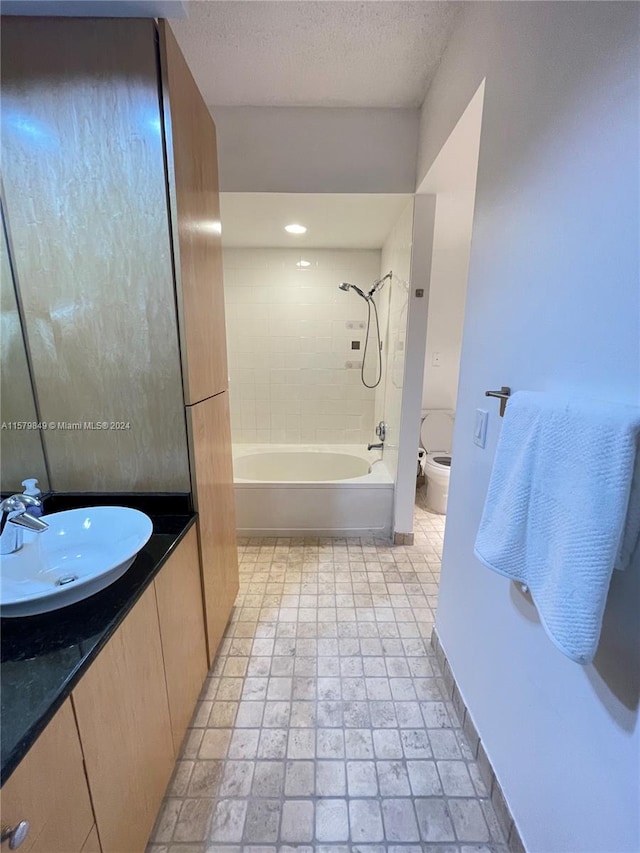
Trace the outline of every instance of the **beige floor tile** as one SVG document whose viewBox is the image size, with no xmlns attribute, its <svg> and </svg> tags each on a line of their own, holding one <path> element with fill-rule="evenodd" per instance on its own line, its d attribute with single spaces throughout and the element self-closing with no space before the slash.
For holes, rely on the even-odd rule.
<svg viewBox="0 0 640 853">
<path fill-rule="evenodd" d="M 314 537 L 248 538 L 239 541 L 240 592 L 217 658 L 205 683 L 146 853 L 436 853 L 508 853 L 481 774 L 462 731 L 430 640 L 437 600 L 444 520 L 416 507 L 414 546 L 398 546 L 371 538 L 333 540 Z"/>
</svg>

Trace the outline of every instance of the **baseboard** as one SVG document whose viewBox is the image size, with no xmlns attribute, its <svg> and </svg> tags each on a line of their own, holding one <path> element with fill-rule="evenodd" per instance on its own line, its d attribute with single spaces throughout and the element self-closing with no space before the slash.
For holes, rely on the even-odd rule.
<svg viewBox="0 0 640 853">
<path fill-rule="evenodd" d="M 354 537 L 384 540 L 390 540 L 391 536 L 388 527 L 355 527 L 331 528 L 311 527 L 307 528 L 269 527 L 262 528 L 254 527 L 237 527 L 236 531 L 237 537 L 248 538 L 293 538 L 297 539 L 308 538 L 337 538 L 341 539 Z"/>
<path fill-rule="evenodd" d="M 431 646 L 434 651 L 442 672 L 445 685 L 450 698 L 456 709 L 466 736 L 477 763 L 484 782 L 490 792 L 491 801 L 498 821 L 507 841 L 508 847 L 511 853 L 527 853 L 521 839 L 498 780 L 457 685 L 445 653 L 434 626 L 431 636 Z"/>
<path fill-rule="evenodd" d="M 396 545 L 405 545 L 410 546 L 414 545 L 414 533 L 401 533 L 395 532 L 393 535 L 393 543 Z"/>
</svg>

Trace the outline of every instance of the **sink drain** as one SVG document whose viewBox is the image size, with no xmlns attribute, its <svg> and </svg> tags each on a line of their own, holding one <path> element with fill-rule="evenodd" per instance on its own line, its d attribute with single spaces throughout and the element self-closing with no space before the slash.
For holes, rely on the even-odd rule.
<svg viewBox="0 0 640 853">
<path fill-rule="evenodd" d="M 71 583 L 78 580 L 78 576 L 72 575 L 70 576 L 65 576 L 57 579 L 55 583 L 58 586 L 63 586 Z"/>
</svg>

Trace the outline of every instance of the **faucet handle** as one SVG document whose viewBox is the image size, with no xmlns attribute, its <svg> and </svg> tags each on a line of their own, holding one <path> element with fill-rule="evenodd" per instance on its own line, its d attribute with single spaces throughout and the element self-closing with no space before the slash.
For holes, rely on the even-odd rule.
<svg viewBox="0 0 640 853">
<path fill-rule="evenodd" d="M 12 512 L 26 508 L 22 500 L 23 495 L 13 495 L 3 500 L 0 504 L 0 512 Z"/>
<path fill-rule="evenodd" d="M 23 546 L 23 527 L 36 533 L 40 533 L 49 528 L 48 523 L 28 512 L 27 507 L 23 501 L 23 495 L 14 495 L 0 502 L 0 554 L 4 555 L 16 552 Z"/>
<path fill-rule="evenodd" d="M 12 496 L 19 499 L 22 504 L 28 506 L 33 506 L 38 507 L 42 505 L 42 500 L 38 497 L 22 493 L 22 494 Z"/>
<path fill-rule="evenodd" d="M 9 512 L 21 509 L 25 509 L 29 506 L 38 507 L 42 505 L 41 499 L 20 493 L 22 494 L 15 494 L 7 498 L 0 503 L 0 511 Z"/>
</svg>

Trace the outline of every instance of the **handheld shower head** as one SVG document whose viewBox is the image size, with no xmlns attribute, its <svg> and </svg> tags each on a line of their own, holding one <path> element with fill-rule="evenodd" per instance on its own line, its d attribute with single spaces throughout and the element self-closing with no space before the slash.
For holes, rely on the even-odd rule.
<svg viewBox="0 0 640 853">
<path fill-rule="evenodd" d="M 346 282 L 341 282 L 338 286 L 340 290 L 347 292 L 352 289 L 366 301 L 367 297 L 359 287 L 350 283 Z"/>
</svg>

